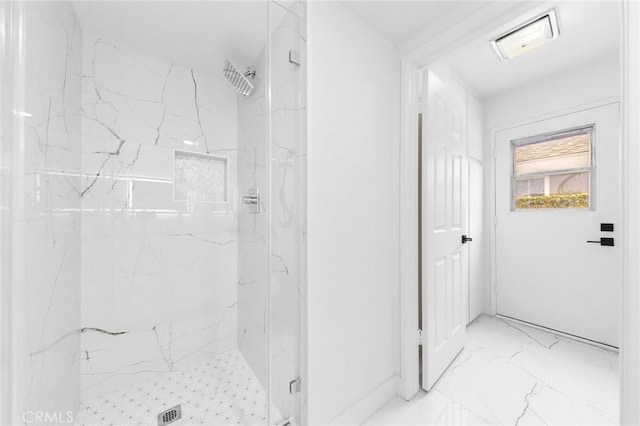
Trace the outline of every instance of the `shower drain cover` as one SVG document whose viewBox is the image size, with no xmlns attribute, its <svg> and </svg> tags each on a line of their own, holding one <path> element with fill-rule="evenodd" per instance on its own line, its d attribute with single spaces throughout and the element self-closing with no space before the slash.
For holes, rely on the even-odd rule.
<svg viewBox="0 0 640 426">
<path fill-rule="evenodd" d="M 178 420 L 182 417 L 181 406 L 180 404 L 162 412 L 158 416 L 158 426 L 164 426 L 174 422 Z"/>
</svg>

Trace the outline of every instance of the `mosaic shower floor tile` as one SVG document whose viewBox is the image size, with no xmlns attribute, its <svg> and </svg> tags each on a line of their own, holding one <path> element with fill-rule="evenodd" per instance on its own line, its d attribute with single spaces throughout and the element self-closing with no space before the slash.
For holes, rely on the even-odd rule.
<svg viewBox="0 0 640 426">
<path fill-rule="evenodd" d="M 267 402 L 266 393 L 239 351 L 233 350 L 221 354 L 212 359 L 196 364 L 185 370 L 170 372 L 156 378 L 82 403 L 75 420 L 76 425 L 82 426 L 97 425 L 158 425 L 158 414 L 177 405 L 181 405 L 182 417 L 170 425 L 267 425 Z M 278 413 L 272 411 L 272 418 L 276 418 Z"/>
</svg>

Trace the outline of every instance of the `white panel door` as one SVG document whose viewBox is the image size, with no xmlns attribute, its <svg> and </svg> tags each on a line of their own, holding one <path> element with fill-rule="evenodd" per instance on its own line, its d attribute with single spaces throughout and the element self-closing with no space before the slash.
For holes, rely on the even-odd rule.
<svg viewBox="0 0 640 426">
<path fill-rule="evenodd" d="M 621 294 L 621 243 L 619 239 L 620 215 L 618 104 L 614 103 L 498 132 L 496 136 L 496 211 L 497 313 L 534 324 L 609 345 L 618 346 L 619 305 Z M 512 203 L 514 162 L 514 142 L 529 137 L 591 126 L 591 208 L 567 209 L 516 209 Z M 534 160 L 547 150 L 546 166 L 560 163 L 560 156 L 577 155 L 566 144 L 554 146 L 555 154 L 547 148 L 538 149 Z M 601 237 L 614 238 L 615 246 L 603 246 L 586 241 L 599 241 Z M 548 195 L 550 177 L 541 177 L 539 190 Z M 601 232 L 601 223 L 614 223 L 614 232 Z M 567 179 L 555 179 L 562 182 L 562 192 L 569 193 Z M 555 176 L 570 176 L 560 173 Z"/>
<path fill-rule="evenodd" d="M 423 74 L 423 98 L 425 102 L 422 124 L 422 236 L 422 290 L 423 356 L 423 389 L 429 390 L 462 349 L 465 343 L 467 308 L 465 297 L 468 286 L 468 271 L 467 244 L 462 244 L 461 238 L 465 231 L 467 216 L 467 199 L 466 118 L 465 99 L 460 99 L 439 77 L 429 70 Z"/>
</svg>

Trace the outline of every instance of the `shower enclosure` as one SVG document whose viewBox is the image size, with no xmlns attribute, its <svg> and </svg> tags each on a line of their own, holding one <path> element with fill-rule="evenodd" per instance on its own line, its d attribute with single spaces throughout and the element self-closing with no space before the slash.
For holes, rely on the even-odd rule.
<svg viewBox="0 0 640 426">
<path fill-rule="evenodd" d="M 117 2 L 45 1 L 1 1 L 0 6 L 0 128 L 1 143 L 0 220 L 1 335 L 2 353 L 0 416 L 3 424 L 170 424 L 181 419 L 187 424 L 301 424 L 304 401 L 302 326 L 305 289 L 305 14 L 304 1 Z"/>
</svg>

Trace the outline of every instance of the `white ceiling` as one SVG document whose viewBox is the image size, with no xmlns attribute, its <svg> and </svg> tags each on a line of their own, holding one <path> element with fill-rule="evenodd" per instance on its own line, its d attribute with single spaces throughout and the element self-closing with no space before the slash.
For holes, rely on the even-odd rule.
<svg viewBox="0 0 640 426">
<path fill-rule="evenodd" d="M 486 98 L 535 80 L 604 58 L 615 61 L 619 42 L 619 28 L 618 5 L 616 1 L 581 1 L 539 2 L 521 3 L 523 7 L 530 7 L 531 12 L 509 22 L 495 19 L 495 30 L 469 43 L 446 57 L 454 71 L 467 86 L 481 98 Z M 372 27 L 381 35 L 403 49 L 414 44 L 416 39 L 429 40 L 472 14 L 480 11 L 492 3 L 488 1 L 362 1 L 343 2 L 351 11 Z M 559 38 L 526 54 L 507 61 L 500 61 L 489 44 L 492 38 L 552 7 L 556 9 L 561 34 Z"/>
<path fill-rule="evenodd" d="M 177 63 L 205 71 L 218 72 L 223 59 L 228 57 L 240 67 L 250 65 L 265 44 L 267 10 L 265 1 L 175 1 L 74 1 L 73 5 L 83 29 Z M 482 99 L 526 83 L 609 55 L 613 61 L 618 48 L 618 2 L 579 1 L 575 2 L 557 2 L 554 6 L 557 12 L 561 34 L 559 38 L 539 48 L 511 60 L 499 62 L 488 41 L 509 27 L 517 25 L 522 21 L 502 22 L 496 18 L 495 31 L 472 41 L 448 56 L 448 61 L 455 72 L 467 86 Z M 493 3 L 489 1 L 373 0 L 341 1 L 341 3 L 380 34 L 397 46 L 404 47 L 418 40 L 429 40 L 475 13 L 479 13 Z M 547 9 L 553 6 L 549 3 L 535 2 L 531 14 L 540 12 L 542 4 Z"/>
<path fill-rule="evenodd" d="M 442 0 L 438 1 L 428 0 L 417 1 L 389 0 L 357 0 L 355 1 L 342 1 L 341 3 L 376 30 L 382 36 L 398 46 L 420 33 L 430 28 L 445 28 L 456 23 L 465 16 L 472 14 L 485 6 L 487 2 L 479 1 L 449 1 Z"/>
<path fill-rule="evenodd" d="M 226 56 L 230 58 L 236 65 L 242 68 L 251 64 L 265 44 L 267 10 L 265 1 L 179 1 L 74 1 L 73 5 L 83 30 L 120 42 L 129 46 L 176 63 L 206 71 L 219 72 Z"/>
<path fill-rule="evenodd" d="M 600 60 L 616 61 L 619 49 L 619 17 L 618 5 L 614 2 L 561 2 L 554 5 L 558 18 L 560 36 L 540 47 L 510 60 L 500 61 L 488 41 L 499 34 L 490 34 L 463 47 L 452 54 L 448 59 L 449 64 L 456 74 L 481 98 L 486 98 L 507 90 L 523 85 L 529 82 L 543 79 L 553 74 L 565 71 Z"/>
<path fill-rule="evenodd" d="M 184 65 L 206 70 L 213 70 L 219 66 L 222 58 L 231 57 L 240 68 L 252 62 L 265 43 L 267 8 L 265 0 L 153 1 L 97 1 L 75 0 L 73 5 L 83 30 L 123 43 L 129 46 L 172 61 Z M 456 23 L 462 17 L 484 7 L 482 1 L 382 0 L 341 1 L 349 9 L 368 23 L 385 38 L 398 45 L 415 34 L 430 29 L 435 31 Z M 291 0 L 279 0 L 280 4 L 286 5 Z M 275 8 L 276 15 L 283 12 Z"/>
</svg>

